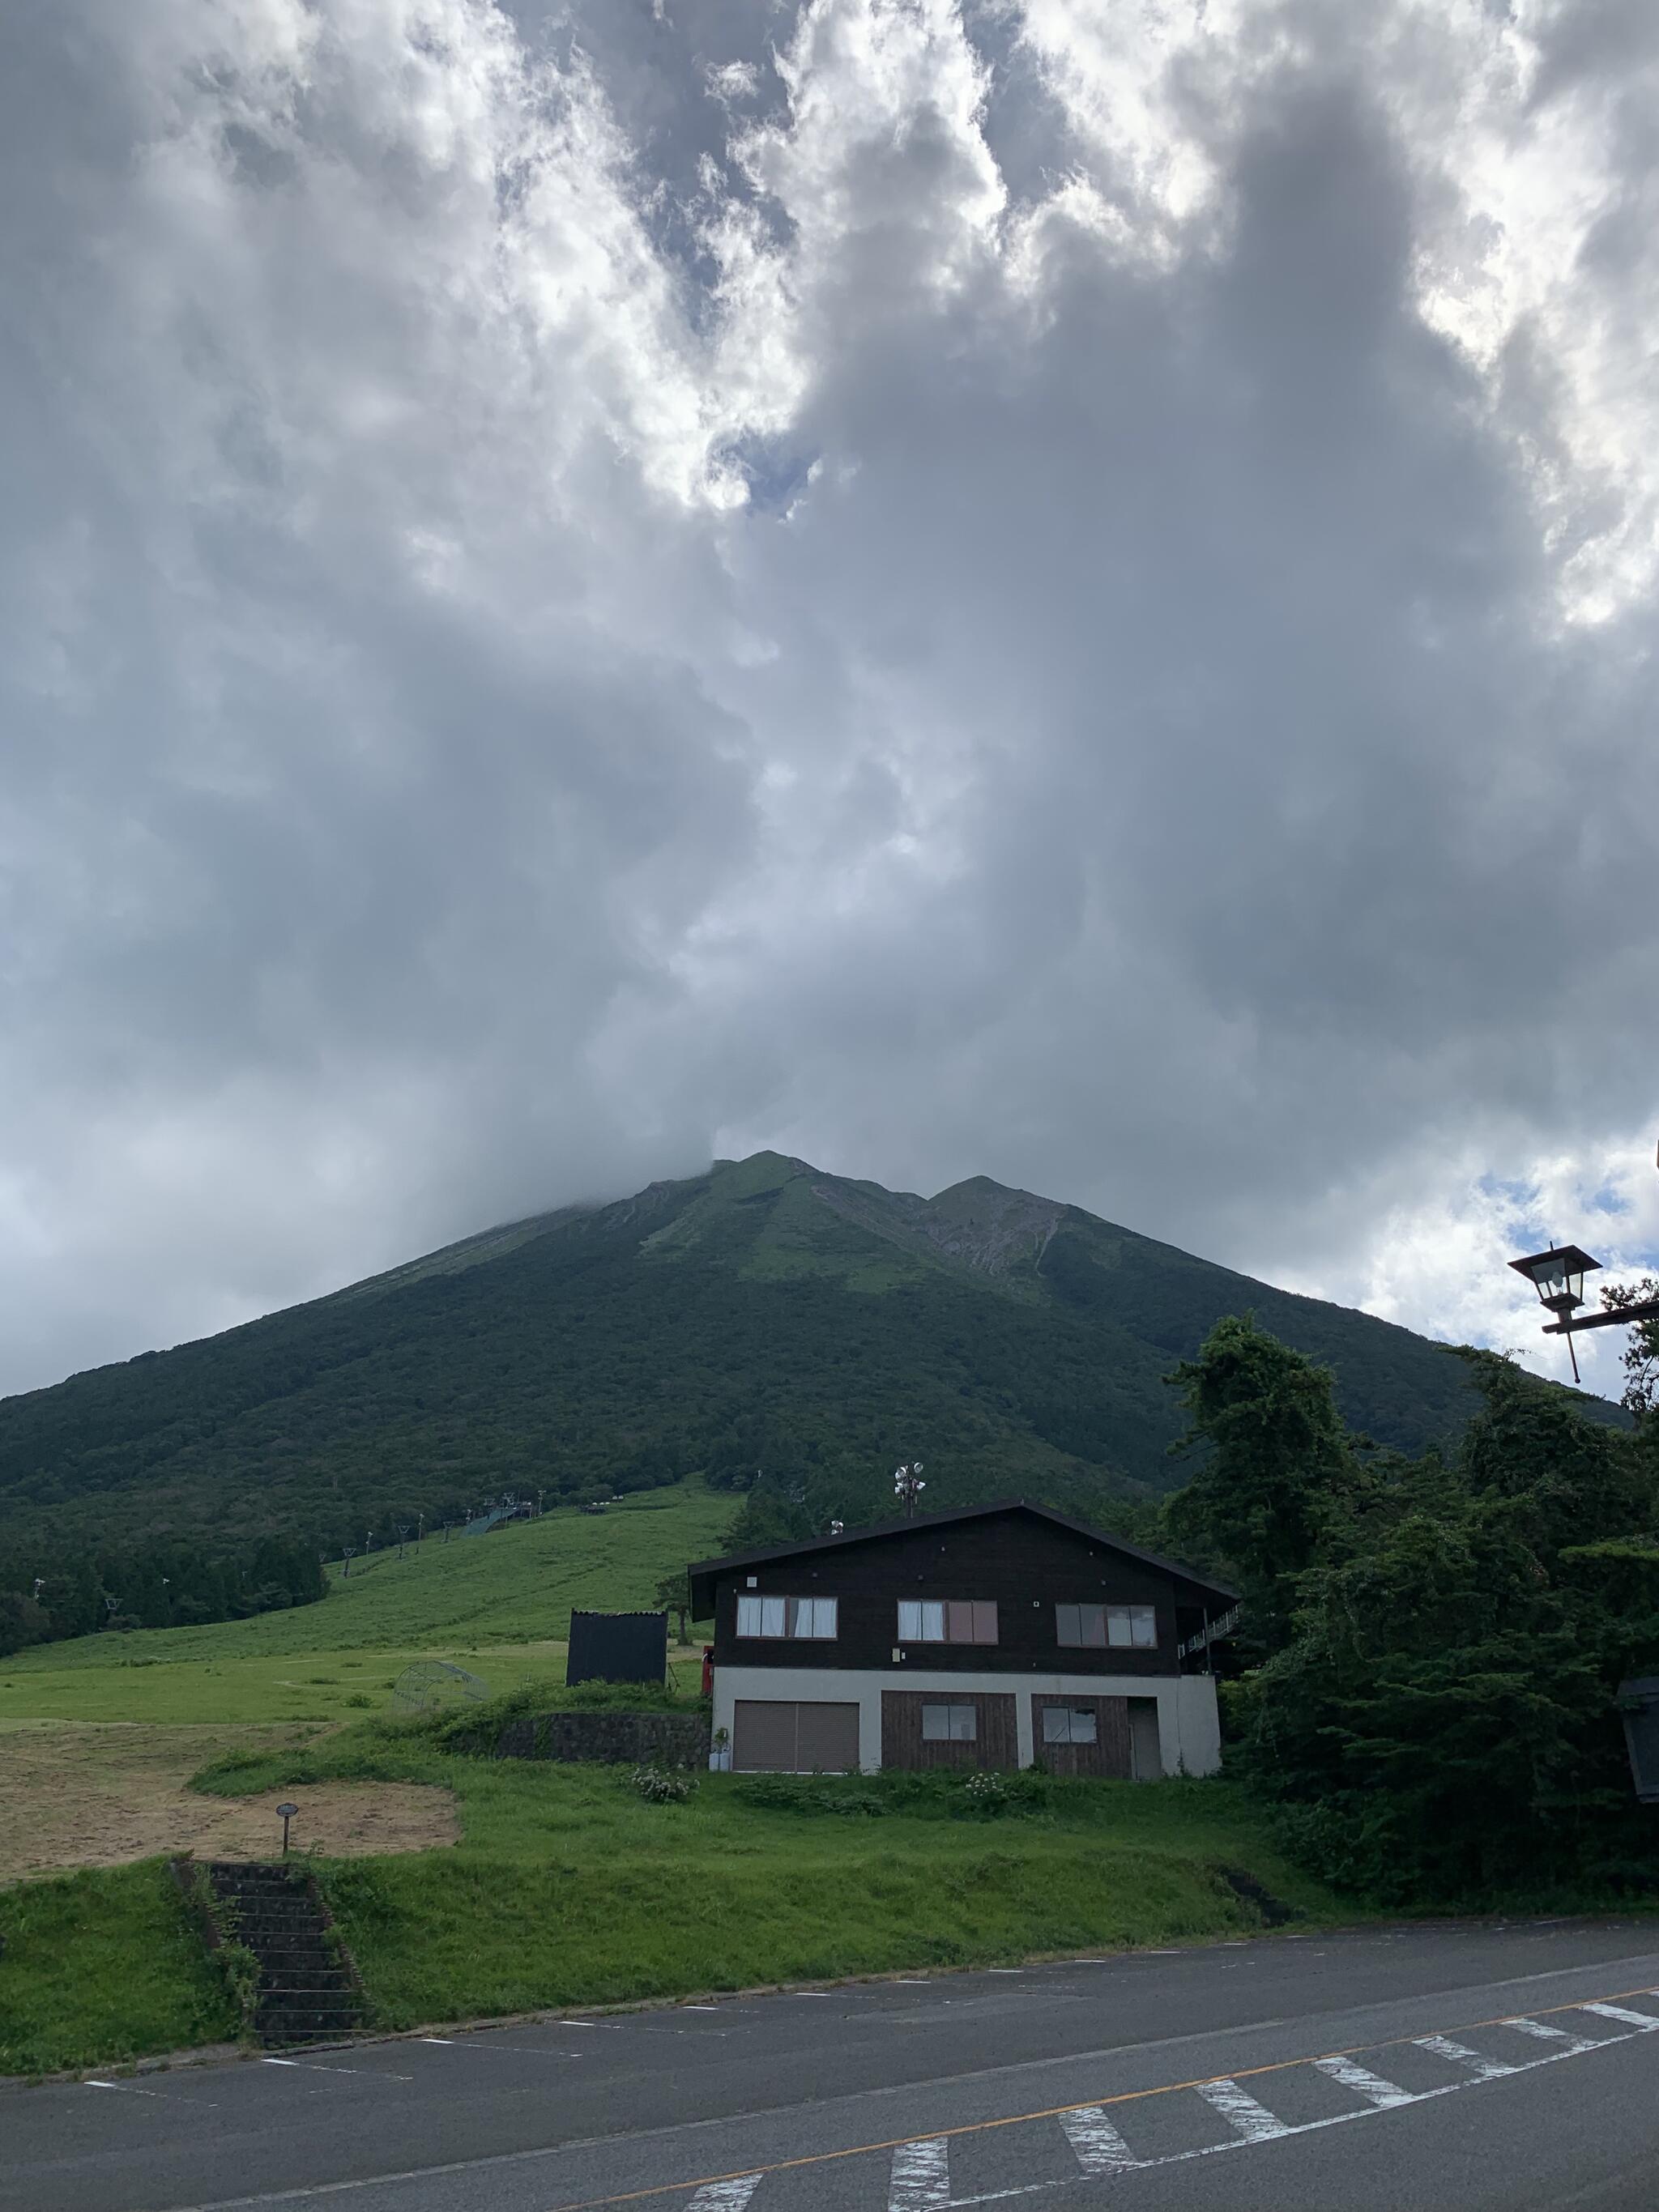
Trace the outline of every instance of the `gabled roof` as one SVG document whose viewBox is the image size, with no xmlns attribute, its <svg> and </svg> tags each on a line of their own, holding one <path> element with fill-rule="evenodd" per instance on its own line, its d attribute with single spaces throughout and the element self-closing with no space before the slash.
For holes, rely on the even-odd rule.
<svg viewBox="0 0 1659 2212">
<path fill-rule="evenodd" d="M 721 1574 L 836 1552 L 857 1545 L 1015 1512 L 1025 1514 L 1078 1536 L 1105 1547 L 1187 1585 L 1196 1603 L 1218 1602 L 1223 1610 L 1238 1601 L 1239 1592 L 1181 1563 L 1170 1560 L 1051 1508 L 1014 1498 L 884 1522 L 797 1543 L 776 1546 L 695 1563 L 689 1568 L 693 1609 L 700 1619 L 712 1612 L 713 1580 Z"/>
</svg>

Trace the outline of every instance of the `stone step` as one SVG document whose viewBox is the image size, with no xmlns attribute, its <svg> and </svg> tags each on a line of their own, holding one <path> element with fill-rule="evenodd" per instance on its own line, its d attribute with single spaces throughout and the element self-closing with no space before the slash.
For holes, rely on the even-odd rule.
<svg viewBox="0 0 1659 2212">
<path fill-rule="evenodd" d="M 260 1967 L 252 2026 L 261 2044 L 273 2047 L 311 2040 L 341 2040 L 362 2026 L 363 2005 L 352 1968 L 330 1936 L 331 1923 L 311 1875 L 271 1865 L 217 1862 L 206 1866 L 216 1931 L 222 1942 L 233 1940 L 252 1953 Z"/>
</svg>

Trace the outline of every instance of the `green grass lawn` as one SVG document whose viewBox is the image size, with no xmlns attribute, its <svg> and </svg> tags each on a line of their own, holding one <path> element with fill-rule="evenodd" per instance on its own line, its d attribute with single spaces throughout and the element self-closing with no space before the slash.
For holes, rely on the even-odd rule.
<svg viewBox="0 0 1659 2212">
<path fill-rule="evenodd" d="M 151 1860 L 118 1869 L 88 1870 L 0 1891 L 0 1929 L 7 1945 L 0 1972 L 0 2074 L 31 2073 L 123 2061 L 147 2054 L 228 2040 L 234 2036 L 234 2018 L 222 1978 L 207 1953 L 163 1861 Z"/>
<path fill-rule="evenodd" d="M 349 1579 L 331 1568 L 329 1597 L 319 1603 L 234 1623 L 95 1636 L 35 1648 L 0 1662 L 0 1718 L 193 1722 L 345 1719 L 386 1704 L 394 1674 L 414 1657 L 447 1656 L 480 1674 L 497 1692 L 530 1679 L 560 1679 L 570 1609 L 647 1607 L 664 1573 L 720 1549 L 735 1509 L 731 1497 L 690 1482 L 634 1497 L 596 1516 L 568 1508 L 476 1538 L 431 1539 L 398 1559 L 391 1553 L 355 1561 Z"/>
<path fill-rule="evenodd" d="M 550 2007 L 665 1997 L 789 1980 L 1008 1961 L 1027 1955 L 1243 1935 L 1261 1925 L 1218 1871 L 1241 1867 L 1314 1923 L 1355 1915 L 1283 1861 L 1240 1794 L 1221 1781 L 1135 1784 L 1024 1782 L 1043 1802 L 993 1818 L 971 1813 L 957 1776 L 847 1778 L 786 1788 L 746 1777 L 704 1776 L 685 1804 L 647 1805 L 632 1789 L 628 1771 L 455 1757 L 420 1729 L 370 1721 L 271 1754 L 233 1754 L 206 1771 L 204 1785 L 232 1795 L 282 1785 L 303 1808 L 307 1786 L 335 1778 L 438 1782 L 457 1793 L 463 1838 L 454 1849 L 393 1857 L 319 1862 L 319 1872 L 365 1978 L 379 2025 L 391 2028 Z M 198 1959 L 155 1931 L 177 1912 L 158 1861 L 28 1886 L 0 1895 L 0 1929 L 11 1936 L 15 1996 L 0 2037 L 0 2072 L 111 2061 L 222 2034 L 222 2016 L 204 1999 Z M 143 1994 L 102 1963 L 135 1954 L 140 1917 L 153 1952 Z"/>
</svg>

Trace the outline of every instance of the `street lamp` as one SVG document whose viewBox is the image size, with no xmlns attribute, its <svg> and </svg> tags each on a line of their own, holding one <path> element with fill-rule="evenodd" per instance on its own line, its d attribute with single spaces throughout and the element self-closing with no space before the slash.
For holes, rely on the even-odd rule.
<svg viewBox="0 0 1659 2212">
<path fill-rule="evenodd" d="M 1544 1333 L 1567 1334 L 1575 1382 L 1580 1380 L 1572 1335 L 1582 1330 L 1632 1323 L 1659 1316 L 1659 1298 L 1629 1303 L 1583 1316 L 1577 1311 L 1583 1303 L 1583 1279 L 1588 1273 L 1601 1270 L 1601 1263 L 1573 1243 L 1511 1261 L 1510 1266 L 1534 1283 L 1541 1303 L 1556 1318 L 1545 1325 Z"/>
</svg>

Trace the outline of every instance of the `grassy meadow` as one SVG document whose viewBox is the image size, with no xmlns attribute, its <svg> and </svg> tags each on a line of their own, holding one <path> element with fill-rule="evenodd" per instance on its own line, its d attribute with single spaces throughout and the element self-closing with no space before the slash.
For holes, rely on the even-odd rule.
<svg viewBox="0 0 1659 2212">
<path fill-rule="evenodd" d="M 1222 1868 L 1243 1868 L 1311 1923 L 1352 1914 L 1284 1863 L 1238 1794 L 1221 1781 L 1136 1785 L 1025 1780 L 998 1818 L 976 1811 L 957 1775 L 777 1783 L 769 1778 L 704 1775 L 684 1804 L 642 1802 L 627 1771 L 457 1757 L 423 1723 L 369 1721 L 295 1745 L 232 1748 L 202 1771 L 198 1789 L 232 1797 L 284 1790 L 298 1803 L 340 1783 L 423 1784 L 453 1793 L 461 1839 L 451 1848 L 391 1856 L 319 1859 L 317 1869 L 368 1987 L 377 2025 L 390 2029 L 556 2007 L 665 1998 L 779 1982 L 1008 1961 L 1036 1954 L 1246 1935 L 1261 1923 L 1222 1879 Z M 155 1859 L 95 1877 L 82 1874 L 0 1892 L 15 1995 L 0 2032 L 0 2073 L 113 2062 L 224 2033 L 192 1952 L 157 1936 L 175 1912 L 164 1863 Z M 143 1942 L 156 1946 L 143 1991 L 132 1988 L 129 1961 Z"/>
<path fill-rule="evenodd" d="M 475 1538 L 429 1538 L 399 1559 L 390 1551 L 353 1560 L 349 1577 L 331 1565 L 329 1595 L 320 1602 L 232 1623 L 94 1636 L 33 1648 L 0 1662 L 0 1719 L 210 1723 L 349 1720 L 387 1707 L 397 1674 L 414 1658 L 443 1656 L 480 1674 L 495 1693 L 531 1680 L 561 1680 L 570 1610 L 649 1607 L 659 1579 L 669 1571 L 719 1550 L 736 1506 L 732 1497 L 691 1482 L 632 1497 L 597 1516 L 567 1508 Z"/>
</svg>

